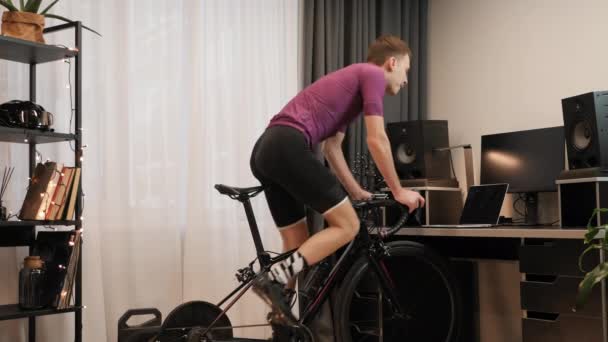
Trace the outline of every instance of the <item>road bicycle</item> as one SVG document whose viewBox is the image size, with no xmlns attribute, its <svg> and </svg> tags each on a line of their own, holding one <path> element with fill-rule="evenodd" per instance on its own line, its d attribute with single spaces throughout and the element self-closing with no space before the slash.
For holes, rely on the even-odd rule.
<svg viewBox="0 0 608 342">
<path fill-rule="evenodd" d="M 361 227 L 355 239 L 337 252 L 335 264 L 325 260 L 311 267 L 298 287 L 297 294 L 301 309 L 297 323 L 289 326 L 275 323 L 270 312 L 266 322 L 257 325 L 233 326 L 228 317 L 228 311 L 250 288 L 256 278 L 269 271 L 272 265 L 285 259 L 295 251 L 279 254 L 266 251 L 261 240 L 250 199 L 262 192 L 264 187 L 240 188 L 219 184 L 214 187 L 221 193 L 243 204 L 257 255 L 255 259 L 235 273 L 240 284 L 217 304 L 201 301 L 187 302 L 174 309 L 163 322 L 159 311 L 153 308 L 128 310 L 119 321 L 119 342 L 153 341 L 166 342 L 180 341 L 195 342 L 227 341 L 258 342 L 314 342 L 314 336 L 309 327 L 331 292 L 335 294 L 333 317 L 335 337 L 338 342 L 412 341 L 447 342 L 458 341 L 462 315 L 462 306 L 458 287 L 447 261 L 430 248 L 420 243 L 390 239 L 408 219 L 408 211 L 386 193 L 375 193 L 370 200 L 352 203 L 361 221 Z M 235 337 L 238 328 L 271 326 L 273 333 L 269 340 Z M 381 225 L 383 209 L 396 206 L 401 213 L 395 223 L 387 227 Z M 138 325 L 128 325 L 130 317 L 154 314 L 153 319 Z M 429 304 L 430 300 L 445 304 L 438 308 Z"/>
</svg>

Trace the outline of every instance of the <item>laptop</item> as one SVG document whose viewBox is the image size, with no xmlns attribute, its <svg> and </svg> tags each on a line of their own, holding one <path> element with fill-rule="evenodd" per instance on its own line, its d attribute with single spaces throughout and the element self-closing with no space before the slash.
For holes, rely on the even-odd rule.
<svg viewBox="0 0 608 342">
<path fill-rule="evenodd" d="M 509 186 L 507 183 L 501 183 L 497 184 L 492 184 L 471 186 L 467 195 L 462 213 L 461 214 L 459 224 L 444 224 L 422 225 L 422 227 L 428 227 L 439 228 L 443 227 L 450 228 L 480 228 L 497 226 L 500 218 L 500 211 Z"/>
</svg>

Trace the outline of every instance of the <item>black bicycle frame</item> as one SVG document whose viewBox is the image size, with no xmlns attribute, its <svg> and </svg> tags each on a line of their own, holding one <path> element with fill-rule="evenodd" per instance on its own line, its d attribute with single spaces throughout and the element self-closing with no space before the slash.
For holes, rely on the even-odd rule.
<svg viewBox="0 0 608 342">
<path fill-rule="evenodd" d="M 376 275 L 384 294 L 396 315 L 402 316 L 403 312 L 394 289 L 393 283 L 387 269 L 382 265 L 382 258 L 385 253 L 380 235 L 377 242 L 371 238 L 366 226 L 362 223 L 357 237 L 347 245 L 341 256 L 304 310 L 299 320 L 300 324 L 307 325 L 317 314 L 321 306 L 328 297 L 331 289 L 342 280 L 352 264 L 362 256 L 366 257 L 369 263 L 371 271 Z M 252 285 L 253 280 L 264 272 L 268 272 L 271 266 L 285 259 L 295 251 L 290 251 L 271 258 L 269 253 L 264 250 L 250 201 L 248 196 L 236 197 L 244 206 L 257 254 L 257 259 L 260 265 L 260 273 L 254 274 L 252 270 L 253 261 L 248 267 L 243 269 L 245 274 L 241 280 L 241 284 L 216 305 L 220 307 L 236 294 L 235 297 L 206 329 L 202 335 L 213 329 L 214 326 L 226 313 L 244 294 Z M 314 266 L 311 272 L 315 271 Z"/>
<path fill-rule="evenodd" d="M 362 256 L 366 257 L 370 265 L 370 269 L 376 276 L 385 295 L 395 314 L 400 316 L 403 312 L 394 289 L 393 282 L 387 269 L 383 266 L 381 258 L 378 253 L 373 248 L 375 244 L 368 232 L 366 227 L 361 227 L 360 231 L 356 239 L 349 243 L 327 277 L 322 283 L 313 298 L 305 308 L 300 316 L 299 323 L 303 325 L 307 325 L 314 318 L 329 295 L 333 287 L 342 280 L 352 264 Z M 260 260 L 260 263 L 263 267 L 261 271 L 252 278 L 244 282 L 218 303 L 217 306 L 220 307 L 227 301 L 236 294 L 236 296 L 207 328 L 208 330 L 212 330 L 217 321 L 237 302 L 252 285 L 252 281 L 263 272 L 267 272 L 272 265 L 283 260 L 294 252 L 292 250 L 265 261 Z"/>
<path fill-rule="evenodd" d="M 313 300 L 307 305 L 299 319 L 300 324 L 307 325 L 314 318 L 329 295 L 331 289 L 340 281 L 349 270 L 351 265 L 363 255 L 368 261 L 372 271 L 380 283 L 382 289 L 393 309 L 396 315 L 400 316 L 403 312 L 394 289 L 393 282 L 387 269 L 383 267 L 382 261 L 378 254 L 373 250 L 374 243 L 369 234 L 366 227 L 362 225 L 357 238 L 350 243 L 332 269 L 329 275 L 315 295 Z"/>
</svg>

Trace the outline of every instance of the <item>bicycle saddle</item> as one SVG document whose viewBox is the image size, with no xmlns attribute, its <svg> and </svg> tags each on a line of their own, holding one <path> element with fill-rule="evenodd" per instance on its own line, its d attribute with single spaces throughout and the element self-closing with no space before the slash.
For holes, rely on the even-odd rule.
<svg viewBox="0 0 608 342">
<path fill-rule="evenodd" d="M 220 193 L 225 195 L 232 196 L 240 197 L 242 196 L 250 198 L 255 196 L 264 190 L 264 186 L 249 187 L 245 188 L 241 188 L 220 184 L 216 184 L 215 187 Z"/>
</svg>

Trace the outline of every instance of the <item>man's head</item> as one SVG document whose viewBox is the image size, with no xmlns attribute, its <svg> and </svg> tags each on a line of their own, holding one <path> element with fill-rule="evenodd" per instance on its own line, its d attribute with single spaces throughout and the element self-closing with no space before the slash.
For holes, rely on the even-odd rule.
<svg viewBox="0 0 608 342">
<path fill-rule="evenodd" d="M 396 95 L 400 89 L 407 84 L 407 73 L 410 67 L 410 63 L 411 51 L 407 43 L 395 36 L 391 35 L 384 35 L 377 38 L 368 48 L 368 53 L 367 62 L 375 64 L 382 67 L 385 73 L 385 78 L 387 83 L 386 92 L 392 95 Z"/>
</svg>

